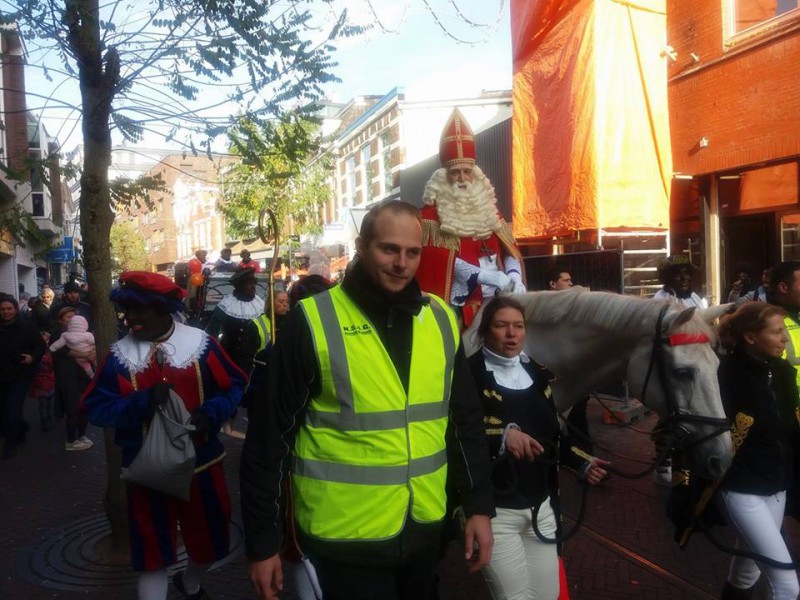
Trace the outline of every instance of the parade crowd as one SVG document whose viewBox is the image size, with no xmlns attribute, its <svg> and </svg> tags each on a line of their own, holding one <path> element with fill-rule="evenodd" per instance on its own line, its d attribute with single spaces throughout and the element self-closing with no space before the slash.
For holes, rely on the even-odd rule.
<svg viewBox="0 0 800 600">
<path fill-rule="evenodd" d="M 527 291 L 520 252 L 497 206 L 493 186 L 475 163 L 474 137 L 459 111 L 454 112 L 441 137 L 440 166 L 426 186 L 422 210 L 402 200 L 375 203 L 364 217 L 356 243 L 356 256 L 338 286 L 322 273 L 311 274 L 258 296 L 256 282 L 262 266 L 247 254 L 233 262 L 229 249 L 208 269 L 228 274 L 233 290 L 218 303 L 203 329 L 182 322 L 186 290 L 164 275 L 137 271 L 123 272 L 109 297 L 124 319 L 120 338 L 102 358 L 95 355 L 91 312 L 80 285 L 70 281 L 57 301 L 51 287 L 22 303 L 9 294 L 0 295 L 0 404 L 4 459 L 24 459 L 24 402 L 37 402 L 43 432 L 63 418 L 66 452 L 90 449 L 87 425 L 114 429 L 126 481 L 131 555 L 140 600 L 165 600 L 169 587 L 168 568 L 177 561 L 179 535 L 190 560 L 171 582 L 185 598 L 206 599 L 202 575 L 229 552 L 231 503 L 224 476 L 225 449 L 220 432 L 245 438 L 239 477 L 249 578 L 259 599 L 281 598 L 286 578 L 298 599 L 436 599 L 436 569 L 449 544 L 458 541 L 471 571 L 481 571 L 494 599 L 569 598 L 559 545 L 542 541 L 561 532 L 557 469 L 566 469 L 591 486 L 608 479 L 609 462 L 594 456 L 586 425 L 586 401 L 569 413 L 569 433 L 554 408 L 551 373 L 526 355 L 526 311 L 513 294 Z M 800 399 L 800 262 L 784 262 L 765 272 L 759 287 L 752 286 L 742 270 L 729 294 L 733 309 L 719 324 L 719 391 L 734 432 L 735 459 L 718 488 L 715 505 L 736 530 L 738 546 L 778 562 L 792 561 L 780 531 L 784 513 L 798 515 L 794 487 Z M 773 599 L 798 598 L 797 571 L 743 557 L 735 557 L 721 598 L 750 598 L 762 573 Z M 657 301 L 702 309 L 708 305 L 692 288 L 693 265 L 674 258 L 663 265 Z M 549 294 L 576 294 L 569 269 L 556 265 L 547 277 Z M 479 350 L 467 357 L 460 333 L 478 317 Z M 661 463 L 655 477 L 674 482 L 678 460 Z M 230 426 L 238 410 L 247 410 L 247 432 L 238 432 Z M 158 431 L 184 443 L 159 445 Z"/>
</svg>

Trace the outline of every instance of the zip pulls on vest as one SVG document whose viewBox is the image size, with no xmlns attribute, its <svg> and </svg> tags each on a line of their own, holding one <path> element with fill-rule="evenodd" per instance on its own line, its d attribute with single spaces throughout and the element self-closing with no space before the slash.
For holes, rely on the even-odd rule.
<svg viewBox="0 0 800 600">
<path fill-rule="evenodd" d="M 390 308 L 387 320 L 387 329 L 391 329 L 393 326 L 394 312 L 394 308 Z"/>
</svg>

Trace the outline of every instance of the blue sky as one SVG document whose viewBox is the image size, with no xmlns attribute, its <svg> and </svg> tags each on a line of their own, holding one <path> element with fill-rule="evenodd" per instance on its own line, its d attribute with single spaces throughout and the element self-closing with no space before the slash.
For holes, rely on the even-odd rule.
<svg viewBox="0 0 800 600">
<path fill-rule="evenodd" d="M 403 86 L 410 99 L 457 97 L 475 94 L 484 89 L 510 89 L 512 68 L 508 0 L 428 0 L 429 4 L 450 34 L 457 38 L 475 43 L 471 45 L 459 43 L 443 32 L 427 9 L 423 0 L 372 0 L 372 5 L 384 27 L 393 30 L 399 27 L 399 33 L 384 33 L 377 24 L 363 39 L 345 40 L 337 56 L 340 64 L 336 71 L 343 83 L 331 87 L 332 99 L 345 101 L 355 95 L 387 92 L 395 86 Z M 375 18 L 366 0 L 349 0 L 351 16 L 361 23 L 375 22 Z M 484 28 L 473 28 L 456 13 L 454 2 L 464 17 L 475 23 L 492 25 Z"/>
<path fill-rule="evenodd" d="M 508 0 L 333 0 L 336 11 L 346 7 L 353 23 L 374 25 L 367 34 L 338 41 L 335 57 L 339 63 L 334 72 L 343 81 L 328 85 L 326 90 L 330 100 L 345 102 L 357 95 L 383 94 L 398 86 L 403 87 L 409 100 L 455 98 L 471 96 L 483 90 L 511 88 L 511 56 Z M 80 128 L 76 111 L 49 108 L 45 113 L 45 124 L 50 134 L 57 137 L 67 152 L 80 143 Z M 47 82 L 39 69 L 28 68 L 27 89 L 31 92 L 47 95 L 57 87 L 56 97 L 76 104 L 79 96 L 76 82 Z M 329 10 L 321 4 L 314 12 L 321 23 L 330 23 Z M 148 135 L 142 144 L 147 146 L 165 146 L 162 136 Z M 236 106 L 219 109 L 220 116 L 237 113 Z M 30 97 L 29 107 L 42 107 L 43 99 Z M 210 89 L 204 96 L 206 100 L 219 92 Z M 219 140 L 217 150 L 225 147 L 225 140 Z M 437 24 L 431 11 L 438 17 L 441 25 Z M 483 26 L 470 26 L 469 21 Z M 40 59 L 33 55 L 32 63 Z"/>
</svg>

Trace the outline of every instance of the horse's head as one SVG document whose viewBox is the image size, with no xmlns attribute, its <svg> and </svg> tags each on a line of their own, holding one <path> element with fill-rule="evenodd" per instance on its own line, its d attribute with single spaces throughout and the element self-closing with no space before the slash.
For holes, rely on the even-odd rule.
<svg viewBox="0 0 800 600">
<path fill-rule="evenodd" d="M 636 396 L 664 420 L 672 442 L 693 452 L 695 469 L 700 476 L 720 478 L 731 463 L 732 456 L 731 438 L 726 425 L 717 377 L 718 360 L 711 347 L 712 329 L 693 308 L 682 309 L 677 303 L 664 303 L 651 336 L 645 336 L 632 355 L 628 367 L 628 380 Z"/>
</svg>

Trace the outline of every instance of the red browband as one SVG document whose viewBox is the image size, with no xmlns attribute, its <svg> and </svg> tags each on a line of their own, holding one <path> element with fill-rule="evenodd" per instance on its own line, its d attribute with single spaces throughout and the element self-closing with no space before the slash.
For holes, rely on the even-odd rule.
<svg viewBox="0 0 800 600">
<path fill-rule="evenodd" d="M 709 343 L 710 341 L 709 337 L 705 334 L 688 334 L 684 333 L 682 334 L 675 334 L 671 335 L 666 338 L 670 346 L 705 343 Z"/>
</svg>

